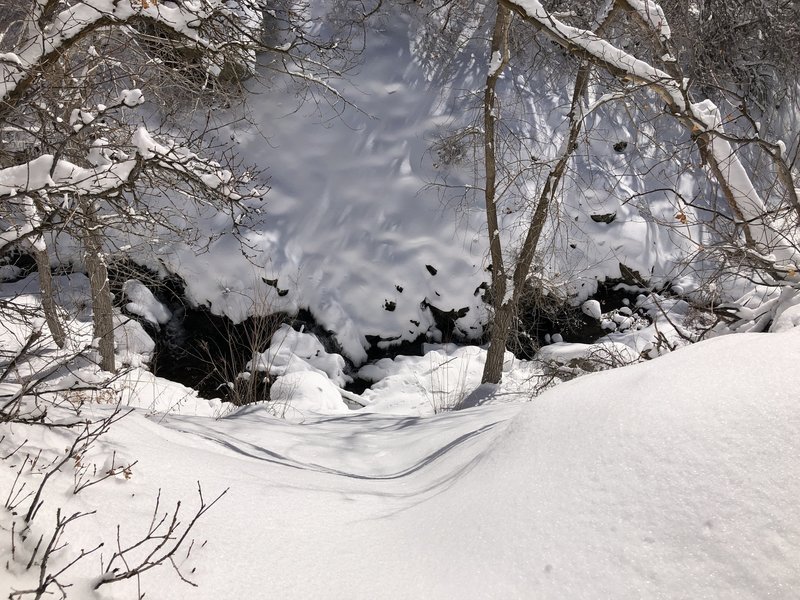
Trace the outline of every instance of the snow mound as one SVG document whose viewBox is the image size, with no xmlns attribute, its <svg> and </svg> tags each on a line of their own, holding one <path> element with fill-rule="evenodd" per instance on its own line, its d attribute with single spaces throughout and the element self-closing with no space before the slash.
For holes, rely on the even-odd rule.
<svg viewBox="0 0 800 600">
<path fill-rule="evenodd" d="M 290 420 L 302 421 L 311 416 L 344 413 L 350 412 L 348 408 L 344 402 L 338 388 L 324 375 L 314 371 L 299 371 L 286 374 L 278 378 L 270 388 L 270 398 L 271 402 L 269 409 L 272 414 Z"/>
<path fill-rule="evenodd" d="M 198 396 L 197 391 L 177 383 L 154 375 L 150 372 L 142 368 L 135 368 L 127 371 L 119 378 L 120 395 L 119 399 L 122 405 L 126 407 L 145 409 L 148 413 L 176 414 L 217 418 L 223 416 L 233 409 L 233 406 L 218 399 L 206 399 Z"/>
<path fill-rule="evenodd" d="M 271 375 L 280 376 L 289 373 L 308 371 L 322 374 L 331 380 L 337 386 L 344 387 L 349 379 L 344 373 L 345 361 L 341 355 L 327 352 L 317 337 L 313 334 L 296 331 L 284 323 L 273 335 L 268 350 L 258 355 L 254 361 L 250 361 L 246 366 L 248 370 L 266 371 Z"/>
<path fill-rule="evenodd" d="M 728 336 L 707 341 L 645 364 L 587 376 L 556 387 L 522 410 L 475 469 L 451 491 L 436 512 L 426 509 L 430 524 L 445 519 L 459 531 L 478 530 L 482 535 L 451 535 L 441 552 L 457 551 L 470 558 L 463 571 L 451 568 L 445 576 L 458 578 L 465 589 L 480 590 L 488 584 L 475 580 L 491 572 L 495 597 L 520 597 L 521 586 L 534 598 L 790 598 L 800 585 L 800 463 L 800 413 L 794 391 L 800 385 L 798 333 Z M 470 569 L 475 564 L 483 565 L 480 572 Z"/>
<path fill-rule="evenodd" d="M 505 352 L 502 384 L 498 389 L 484 390 L 477 397 L 472 394 L 480 384 L 486 357 L 486 349 L 475 346 L 459 346 L 452 344 L 424 344 L 424 356 L 399 356 L 394 359 L 385 358 L 361 368 L 358 372 L 358 377 L 375 383 L 360 396 L 366 406 L 363 412 L 417 416 L 430 416 L 437 413 L 488 403 L 502 403 L 530 397 L 533 386 L 537 384 L 542 373 L 537 363 L 516 359 L 511 352 Z"/>
<path fill-rule="evenodd" d="M 130 313 L 141 317 L 153 324 L 160 325 L 167 323 L 170 319 L 172 315 L 168 308 L 162 303 L 158 301 L 149 289 L 141 282 L 135 279 L 129 279 L 123 284 L 122 289 L 129 301 L 125 307 Z"/>
</svg>

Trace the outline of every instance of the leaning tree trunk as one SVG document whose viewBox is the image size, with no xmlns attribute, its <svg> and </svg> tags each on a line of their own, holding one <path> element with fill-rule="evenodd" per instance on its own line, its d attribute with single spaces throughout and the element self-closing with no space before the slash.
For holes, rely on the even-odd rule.
<svg viewBox="0 0 800 600">
<path fill-rule="evenodd" d="M 38 270 L 42 303 L 45 319 L 54 341 L 59 348 L 63 348 L 66 341 L 66 336 L 63 325 L 59 317 L 57 305 L 55 301 L 52 277 L 49 261 L 48 253 L 46 249 L 34 249 L 34 255 Z"/>
<path fill-rule="evenodd" d="M 104 371 L 116 372 L 114 345 L 113 300 L 109 284 L 107 268 L 104 257 L 101 230 L 102 225 L 98 221 L 96 208 L 92 205 L 90 200 L 84 204 L 85 222 L 84 234 L 85 264 L 89 276 L 92 300 L 93 324 L 93 335 L 98 344 L 98 348 L 100 355 L 100 366 Z"/>
</svg>

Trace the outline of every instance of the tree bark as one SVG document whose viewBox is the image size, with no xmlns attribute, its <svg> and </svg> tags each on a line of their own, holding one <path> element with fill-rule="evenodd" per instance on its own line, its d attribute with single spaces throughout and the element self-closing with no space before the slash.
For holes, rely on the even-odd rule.
<svg viewBox="0 0 800 600">
<path fill-rule="evenodd" d="M 500 235 L 496 193 L 497 167 L 496 144 L 496 122 L 498 118 L 498 110 L 496 94 L 496 84 L 503 69 L 509 58 L 508 52 L 508 30 L 510 23 L 510 11 L 505 5 L 498 5 L 491 43 L 492 68 L 487 76 L 484 94 L 484 168 L 485 174 L 484 195 L 491 263 L 493 316 L 488 354 L 482 377 L 482 383 L 498 383 L 502 374 L 503 357 L 513 312 L 503 306 L 507 288 L 507 274 L 503 257 Z M 499 54 L 500 62 L 495 65 L 495 58 Z"/>
<path fill-rule="evenodd" d="M 492 321 L 490 341 L 488 349 L 481 382 L 496 384 L 500 382 L 502 376 L 505 352 L 512 325 L 516 305 L 511 302 L 506 302 L 499 307 L 495 308 Z"/>
<path fill-rule="evenodd" d="M 110 290 L 107 268 L 103 252 L 103 240 L 101 232 L 101 225 L 97 218 L 96 210 L 91 204 L 91 199 L 84 202 L 85 223 L 84 232 L 85 265 L 89 275 L 92 300 L 93 324 L 93 337 L 97 342 L 100 355 L 100 366 L 104 371 L 116 372 L 114 344 L 113 307 L 113 296 Z"/>
<path fill-rule="evenodd" d="M 39 278 L 43 311 L 44 309 L 45 319 L 54 341 L 59 348 L 63 348 L 66 341 L 66 335 L 58 313 L 58 308 L 56 304 L 48 253 L 46 249 L 41 250 L 34 250 L 34 256 L 36 261 Z"/>
</svg>

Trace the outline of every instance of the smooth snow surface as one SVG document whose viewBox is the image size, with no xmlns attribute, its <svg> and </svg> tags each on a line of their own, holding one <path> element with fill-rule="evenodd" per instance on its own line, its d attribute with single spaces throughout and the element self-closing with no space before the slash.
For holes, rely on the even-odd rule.
<svg viewBox="0 0 800 600">
<path fill-rule="evenodd" d="M 486 406 L 424 418 L 362 413 L 314 418 L 298 425 L 271 417 L 266 406 L 246 406 L 221 419 L 135 412 L 116 424 L 90 459 L 105 462 L 112 448 L 127 459 L 139 459 L 129 480 L 119 477 L 72 497 L 70 469 L 54 479 L 42 511 L 100 507 L 99 514 L 71 531 L 74 548 L 87 547 L 102 535 L 110 542 L 118 522 L 130 538 L 147 525 L 157 489 L 163 488 L 163 501 L 195 504 L 196 479 L 202 481 L 207 498 L 229 486 L 230 493 L 201 521 L 196 534 L 209 543 L 195 549 L 190 562 L 198 589 L 182 584 L 169 567 L 153 570 L 143 580 L 144 589 L 159 598 L 404 599 L 510 599 L 683 598 L 790 599 L 800 590 L 800 417 L 795 390 L 799 387 L 800 332 L 719 337 L 642 364 L 583 377 L 550 390 L 531 402 Z M 46 450 L 63 444 L 66 432 L 17 426 L 1 444 L 4 450 L 31 435 Z M 78 581 L 98 573 L 97 562 L 87 561 L 70 573 Z M 103 598 L 127 598 L 132 591 L 123 585 L 101 588 Z M 26 582 L 3 571 L 1 594 Z M 105 414 L 106 406 L 91 403 L 84 408 L 86 417 Z M 15 471 L 5 467 L 0 474 L 2 490 L 8 487 Z"/>
<path fill-rule="evenodd" d="M 317 372 L 308 371 L 306 372 L 291 372 L 277 378 L 270 389 L 270 402 L 268 406 L 270 414 L 290 420 L 302 422 L 308 420 L 310 415 L 322 413 L 327 415 L 350 412 L 338 388 L 325 376 Z"/>
</svg>

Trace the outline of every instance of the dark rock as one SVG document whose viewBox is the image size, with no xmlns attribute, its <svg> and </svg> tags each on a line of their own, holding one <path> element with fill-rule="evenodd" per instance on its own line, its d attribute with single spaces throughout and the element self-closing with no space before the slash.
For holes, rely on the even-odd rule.
<svg viewBox="0 0 800 600">
<path fill-rule="evenodd" d="M 616 219 L 616 211 L 611 213 L 601 214 L 595 214 L 589 216 L 594 222 L 610 224 Z"/>
<path fill-rule="evenodd" d="M 278 287 L 278 279 L 268 279 L 262 277 L 262 281 L 267 285 L 276 289 L 277 293 L 279 297 L 283 297 L 287 295 L 289 291 L 288 289 L 282 289 Z"/>
<path fill-rule="evenodd" d="M 622 283 L 625 283 L 629 285 L 638 286 L 644 288 L 648 287 L 647 281 L 642 276 L 639 272 L 628 267 L 622 263 L 619 263 L 619 267 L 622 278 Z"/>
<path fill-rule="evenodd" d="M 469 307 L 464 307 L 460 309 L 454 309 L 447 311 L 440 309 L 434 305 L 425 297 L 420 306 L 424 309 L 428 309 L 431 313 L 437 328 L 441 334 L 443 343 L 463 341 L 465 336 L 457 332 L 456 321 L 469 313 Z"/>
</svg>

